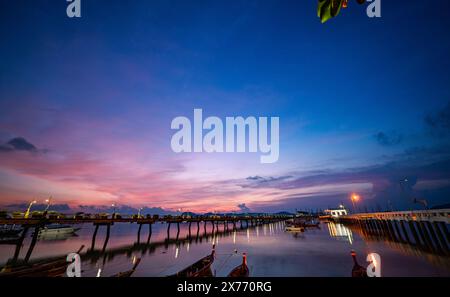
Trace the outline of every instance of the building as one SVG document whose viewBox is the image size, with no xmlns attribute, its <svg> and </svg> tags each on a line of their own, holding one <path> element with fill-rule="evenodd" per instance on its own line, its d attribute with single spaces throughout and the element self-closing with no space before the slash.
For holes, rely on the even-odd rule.
<svg viewBox="0 0 450 297">
<path fill-rule="evenodd" d="M 342 216 L 344 216 L 348 214 L 347 210 L 343 207 L 341 207 L 337 209 L 329 209 L 325 210 L 325 213 L 329 215 L 334 218 L 338 218 Z"/>
</svg>

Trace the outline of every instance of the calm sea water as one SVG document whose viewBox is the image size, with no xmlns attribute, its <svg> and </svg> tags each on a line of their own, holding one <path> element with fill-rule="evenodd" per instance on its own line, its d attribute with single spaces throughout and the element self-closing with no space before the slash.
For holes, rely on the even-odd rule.
<svg viewBox="0 0 450 297">
<path fill-rule="evenodd" d="M 360 234 L 340 224 L 322 223 L 319 229 L 308 229 L 303 233 L 284 232 L 284 223 L 280 222 L 231 232 L 231 223 L 229 233 L 204 237 L 203 223 L 197 239 L 197 224 L 192 224 L 191 240 L 188 240 L 188 231 L 187 224 L 181 224 L 177 243 L 175 239 L 177 234 L 177 225 L 171 225 L 170 242 L 164 242 L 167 235 L 167 224 L 155 224 L 149 244 L 146 244 L 148 237 L 148 227 L 144 225 L 141 231 L 140 244 L 137 244 L 138 225 L 132 224 L 115 224 L 111 229 L 111 234 L 105 253 L 84 253 L 91 248 L 91 241 L 94 228 L 91 224 L 82 225 L 76 236 L 42 239 L 38 241 L 32 253 L 31 260 L 42 258 L 66 255 L 79 249 L 82 244 L 86 247 L 81 254 L 83 276 L 95 276 L 100 272 L 100 276 L 109 276 L 121 271 L 125 271 L 131 269 L 133 257 L 141 258 L 141 263 L 133 276 L 165 276 L 175 273 L 210 253 L 213 242 L 216 243 L 216 259 L 211 270 L 218 276 L 226 276 L 234 267 L 242 262 L 242 253 L 246 252 L 251 276 L 350 276 L 353 264 L 350 252 L 353 248 L 357 253 L 360 264 L 365 264 L 365 258 L 368 253 L 375 252 L 381 256 L 383 276 L 450 276 L 450 258 L 425 252 L 408 245 L 381 240 L 364 240 Z M 15 245 L 0 245 L 0 266 L 4 265 L 14 255 Z M 100 227 L 96 241 L 96 250 L 102 250 L 107 227 Z M 25 257 L 33 232 L 29 232 L 20 253 L 20 258 Z M 211 234 L 211 224 L 207 224 L 207 232 Z"/>
</svg>

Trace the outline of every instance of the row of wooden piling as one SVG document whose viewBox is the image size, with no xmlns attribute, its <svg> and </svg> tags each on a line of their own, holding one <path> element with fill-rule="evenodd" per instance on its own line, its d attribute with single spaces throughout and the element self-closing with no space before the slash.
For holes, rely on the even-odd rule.
<svg viewBox="0 0 450 297">
<path fill-rule="evenodd" d="M 196 237 L 198 240 L 201 228 L 199 224 L 203 223 L 204 235 L 205 237 L 207 234 L 207 224 L 211 222 L 212 228 L 212 233 L 214 234 L 218 233 L 221 225 L 223 225 L 223 233 L 237 230 L 239 223 L 239 228 L 243 229 L 264 224 L 286 220 L 286 217 L 275 217 L 253 218 L 235 218 L 220 220 L 216 218 L 209 220 L 198 218 L 200 219 L 192 219 L 188 221 L 184 221 L 180 219 L 176 219 L 164 221 L 167 226 L 167 236 L 165 240 L 165 244 L 171 242 L 170 234 L 171 224 L 177 224 L 177 232 L 175 241 L 178 241 L 180 232 L 180 224 L 186 223 L 189 224 L 188 231 L 188 238 L 192 239 L 192 224 L 196 222 Z M 42 220 L 37 223 L 33 224 L 28 223 L 23 225 L 23 231 L 18 239 L 11 243 L 16 246 L 13 257 L 9 262 L 9 263 L 13 264 L 18 262 L 18 258 L 23 245 L 24 240 L 30 229 L 34 229 L 31 241 L 25 256 L 23 260 L 26 264 L 29 260 L 37 242 L 40 229 L 50 222 Z M 91 247 L 90 251 L 94 251 L 96 247 L 96 241 L 99 230 L 102 226 L 106 228 L 106 235 L 100 252 L 101 254 L 105 253 L 110 238 L 111 228 L 116 221 L 110 219 L 97 222 L 93 221 L 94 229 L 91 241 Z M 148 235 L 145 244 L 149 245 L 152 234 L 152 225 L 159 221 L 143 219 L 136 221 L 138 225 L 137 240 L 136 244 L 141 246 L 141 237 L 142 227 L 147 224 L 148 227 Z M 231 223 L 232 228 L 229 227 Z"/>
<path fill-rule="evenodd" d="M 384 219 L 368 218 L 344 218 L 339 220 L 346 224 L 358 225 L 366 235 L 381 237 L 385 238 L 391 241 L 403 243 L 415 246 L 427 251 L 438 254 L 449 255 L 450 253 L 450 237 L 447 224 L 441 221 L 430 221 L 426 220 L 422 221 L 412 220 Z"/>
</svg>

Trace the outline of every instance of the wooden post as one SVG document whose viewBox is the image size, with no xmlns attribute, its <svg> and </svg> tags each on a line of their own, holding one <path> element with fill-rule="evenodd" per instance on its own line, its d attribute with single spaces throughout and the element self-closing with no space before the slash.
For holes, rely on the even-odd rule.
<svg viewBox="0 0 450 297">
<path fill-rule="evenodd" d="M 417 232 L 415 228 L 415 225 L 413 221 L 408 221 L 409 226 L 414 238 L 416 245 L 421 246 L 422 246 L 422 244 Z"/>
<path fill-rule="evenodd" d="M 25 225 L 19 240 L 18 241 L 16 245 L 15 251 L 14 254 L 12 261 L 13 264 L 16 263 L 20 253 L 20 251 L 22 247 L 23 242 L 26 235 L 28 233 L 29 227 L 28 225 Z"/>
<path fill-rule="evenodd" d="M 99 225 L 97 224 L 95 224 L 95 228 L 92 239 L 91 244 L 91 250 L 94 250 L 95 249 L 95 245 L 96 237 L 98 231 Z"/>
<path fill-rule="evenodd" d="M 171 239 L 170 238 L 170 229 L 171 223 L 169 220 L 168 224 L 167 233 L 167 240 Z"/>
<path fill-rule="evenodd" d="M 147 239 L 147 243 L 148 245 L 151 239 L 152 233 L 152 223 L 149 223 L 149 234 Z"/>
<path fill-rule="evenodd" d="M 425 244 L 427 245 L 429 249 L 434 250 L 436 250 L 435 249 L 428 234 L 426 229 L 424 229 L 422 222 L 417 222 L 417 225 L 419 233 L 424 240 Z"/>
<path fill-rule="evenodd" d="M 25 257 L 24 262 L 26 263 L 28 262 L 37 241 L 39 233 L 40 227 L 38 224 L 35 228 L 32 239 L 30 246 Z"/>
<path fill-rule="evenodd" d="M 439 222 L 439 224 L 442 228 L 442 232 L 443 231 L 446 238 L 449 243 L 450 243 L 450 237 L 448 229 L 447 230 L 447 225 L 443 222 Z"/>
<path fill-rule="evenodd" d="M 405 227 L 405 221 L 401 220 L 403 221 L 399 221 L 399 223 L 403 232 L 404 236 L 406 240 L 406 242 L 411 244 L 412 242 L 409 237 L 408 233 Z"/>
<path fill-rule="evenodd" d="M 200 221 L 197 221 L 197 230 L 196 239 L 200 238 L 199 237 L 200 229 Z"/>
<path fill-rule="evenodd" d="M 436 247 L 437 248 L 439 252 L 444 253 L 445 249 L 442 248 L 438 239 L 435 232 L 434 231 L 433 227 L 429 221 L 424 221 L 425 226 L 424 227 L 426 226 L 433 242 L 435 243 Z"/>
<path fill-rule="evenodd" d="M 400 236 L 400 234 L 397 235 L 392 225 L 393 225 L 394 222 L 391 220 L 387 220 L 386 222 L 389 230 L 392 235 L 393 240 L 396 241 L 401 241 L 398 236 Z"/>
<path fill-rule="evenodd" d="M 448 254 L 449 251 L 449 247 L 441 230 L 440 229 L 439 225 L 441 225 L 437 222 L 434 222 L 434 226 L 435 226 L 436 233 L 445 251 L 446 250 Z M 443 227 L 446 227 L 444 223 Z"/>
<path fill-rule="evenodd" d="M 139 224 L 137 238 L 137 244 L 140 244 L 140 236 L 141 232 L 142 224 Z"/>
<path fill-rule="evenodd" d="M 107 224 L 106 236 L 105 240 L 102 250 L 103 253 L 105 251 L 110 237 L 110 230 L 111 224 Z"/>
</svg>

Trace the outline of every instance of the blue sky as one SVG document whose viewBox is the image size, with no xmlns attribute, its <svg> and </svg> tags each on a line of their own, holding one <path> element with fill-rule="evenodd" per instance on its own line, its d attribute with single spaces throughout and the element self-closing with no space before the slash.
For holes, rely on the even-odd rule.
<svg viewBox="0 0 450 297">
<path fill-rule="evenodd" d="M 36 147 L 38 154 L 16 149 L 4 150 L 0 167 L 0 198 L 5 204 L 53 194 L 62 203 L 73 205 L 89 203 L 108 204 L 112 201 L 123 204 L 199 210 L 231 210 L 244 202 L 251 209 L 264 211 L 336 205 L 354 191 L 361 192 L 367 207 L 385 206 L 388 199 L 399 207 L 411 207 L 403 194 L 425 198 L 432 204 L 447 203 L 450 183 L 446 150 L 449 142 L 448 123 L 450 39 L 448 35 L 450 4 L 443 0 L 429 4 L 422 1 L 382 1 L 382 19 L 368 19 L 364 7 L 353 3 L 336 18 L 322 25 L 316 15 L 317 1 L 90 1 L 82 0 L 82 19 L 70 19 L 65 15 L 66 1 L 4 1 L 0 3 L 0 26 L 2 66 L 0 70 L 0 140 L 6 147 L 11 139 L 21 137 Z M 170 121 L 177 115 L 191 116 L 194 108 L 203 108 L 205 116 L 280 116 L 280 161 L 271 165 L 258 164 L 259 154 L 174 154 L 170 149 Z M 400 193 L 395 181 L 411 174 L 411 194 Z M 298 182 L 305 176 L 315 180 L 314 185 Z M 435 163 L 432 170 L 423 167 Z M 261 180 L 246 179 L 257 175 Z M 348 176 L 349 171 L 358 173 Z"/>
</svg>

